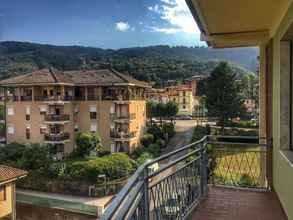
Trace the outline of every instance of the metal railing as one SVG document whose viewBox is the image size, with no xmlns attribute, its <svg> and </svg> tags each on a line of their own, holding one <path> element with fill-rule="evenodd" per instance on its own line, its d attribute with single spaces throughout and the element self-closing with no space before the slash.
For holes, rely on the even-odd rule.
<svg viewBox="0 0 293 220">
<path fill-rule="evenodd" d="M 69 121 L 70 119 L 70 115 L 66 114 L 57 115 L 55 114 L 47 114 L 49 115 L 45 115 L 45 121 L 50 122 L 56 122 Z"/>
<path fill-rule="evenodd" d="M 122 139 L 127 139 L 134 138 L 136 136 L 136 132 L 122 132 L 112 131 L 110 132 L 110 136 L 111 138 Z"/>
<path fill-rule="evenodd" d="M 57 134 L 49 133 L 50 134 L 45 134 L 44 137 L 45 141 L 50 142 L 59 142 L 66 141 L 70 139 L 70 134 L 68 133 L 61 133 Z"/>
<path fill-rule="evenodd" d="M 266 155 L 262 152 L 266 152 L 266 143 L 259 143 L 260 139 L 257 137 L 235 137 L 213 136 L 206 136 L 199 141 L 186 146 L 158 158 L 139 167 L 135 173 L 124 187 L 108 207 L 101 219 L 104 220 L 140 219 L 147 220 L 152 219 L 156 220 L 167 219 L 186 219 L 194 210 L 203 198 L 207 195 L 208 183 L 224 185 L 248 187 L 263 188 L 267 186 L 266 180 L 267 175 L 265 167 Z M 251 163 L 254 159 L 247 159 L 247 154 L 259 155 L 259 163 Z M 242 179 L 242 184 L 236 181 L 231 181 L 231 176 L 226 176 L 227 173 L 232 174 L 232 179 Z M 227 154 L 223 155 L 224 146 L 228 149 Z M 228 163 L 223 163 L 220 161 L 231 161 Z M 232 162 L 239 166 L 231 166 Z M 259 151 L 255 148 L 264 148 Z M 258 170 L 253 169 L 254 165 Z M 231 157 L 229 152 L 233 152 Z M 228 159 L 223 157 L 228 155 Z"/>
<path fill-rule="evenodd" d="M 34 99 L 36 101 L 71 101 L 73 100 L 73 96 L 65 96 L 61 95 L 57 95 L 55 96 L 35 96 Z"/>
<path fill-rule="evenodd" d="M 114 220 L 123 219 L 181 219 L 188 216 L 189 212 L 195 208 L 202 198 L 204 198 L 207 192 L 207 166 L 208 162 L 206 149 L 207 137 L 195 143 L 191 144 L 146 163 L 139 168 L 109 206 L 102 217 L 101 220 L 116 219 Z"/>
</svg>

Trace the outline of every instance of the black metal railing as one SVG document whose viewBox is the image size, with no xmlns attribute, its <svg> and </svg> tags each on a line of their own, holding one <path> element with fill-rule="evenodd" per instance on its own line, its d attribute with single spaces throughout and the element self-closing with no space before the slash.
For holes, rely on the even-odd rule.
<svg viewBox="0 0 293 220">
<path fill-rule="evenodd" d="M 61 133 L 57 134 L 49 133 L 50 134 L 45 134 L 44 137 L 45 141 L 52 142 L 60 142 L 65 141 L 70 139 L 70 134 L 68 133 Z"/>
<path fill-rule="evenodd" d="M 110 133 L 110 137 L 112 138 L 121 139 L 125 139 L 134 138 L 136 134 L 136 132 L 125 132 L 111 131 Z"/>
<path fill-rule="evenodd" d="M 181 219 L 188 215 L 189 211 L 194 209 L 202 198 L 204 198 L 207 192 L 207 158 L 206 143 L 207 139 L 205 136 L 202 140 L 184 147 L 175 151 L 162 156 L 141 166 L 129 180 L 125 187 L 119 193 L 111 204 L 109 205 L 101 219 L 103 220 L 114 219 Z"/>
<path fill-rule="evenodd" d="M 70 116 L 67 114 L 56 115 L 54 114 L 47 114 L 49 115 L 45 115 L 45 121 L 52 122 L 68 121 L 70 120 Z"/>
<path fill-rule="evenodd" d="M 56 96 L 35 96 L 34 99 L 36 101 L 72 101 L 73 99 L 73 97 L 71 96 L 66 96 L 58 95 Z"/>
<path fill-rule="evenodd" d="M 20 96 L 20 100 L 23 101 L 32 101 L 32 96 Z"/>
<path fill-rule="evenodd" d="M 109 205 L 101 218 L 102 220 L 139 219 L 148 220 L 152 219 L 156 220 L 167 219 L 184 219 L 188 217 L 207 194 L 208 183 L 233 186 L 261 188 L 267 188 L 267 175 L 265 167 L 266 156 L 265 154 L 267 143 L 261 143 L 259 137 L 235 137 L 213 136 L 206 136 L 199 141 L 186 146 L 160 157 L 139 167 L 135 173 L 113 201 Z M 255 159 L 255 153 L 257 155 L 259 163 L 252 163 Z M 241 179 L 243 185 L 233 179 Z M 253 155 L 249 160 L 247 155 Z M 259 151 L 255 148 L 264 148 Z"/>
</svg>

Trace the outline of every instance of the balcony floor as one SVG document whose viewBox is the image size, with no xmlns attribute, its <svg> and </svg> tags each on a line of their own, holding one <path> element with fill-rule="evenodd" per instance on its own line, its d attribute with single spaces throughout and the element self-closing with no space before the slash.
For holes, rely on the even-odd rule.
<svg viewBox="0 0 293 220">
<path fill-rule="evenodd" d="M 194 213 L 192 219 L 193 220 L 245 220 L 249 219 L 254 220 L 287 220 L 287 218 L 283 211 L 283 210 L 275 193 L 273 192 L 259 192 L 248 190 L 233 189 L 221 187 L 210 186 L 208 196 L 200 205 Z"/>
</svg>

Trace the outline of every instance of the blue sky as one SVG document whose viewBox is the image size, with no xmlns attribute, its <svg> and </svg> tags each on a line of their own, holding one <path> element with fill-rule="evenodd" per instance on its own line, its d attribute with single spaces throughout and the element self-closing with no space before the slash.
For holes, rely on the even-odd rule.
<svg viewBox="0 0 293 220">
<path fill-rule="evenodd" d="M 0 41 L 11 40 L 53 44 L 58 45 L 79 45 L 106 48 L 121 48 L 137 46 L 142 46 L 162 44 L 166 45 L 184 45 L 188 46 L 203 45 L 199 40 L 199 31 L 195 22 L 186 5 L 185 0 L 1 0 L 0 11 Z"/>
</svg>

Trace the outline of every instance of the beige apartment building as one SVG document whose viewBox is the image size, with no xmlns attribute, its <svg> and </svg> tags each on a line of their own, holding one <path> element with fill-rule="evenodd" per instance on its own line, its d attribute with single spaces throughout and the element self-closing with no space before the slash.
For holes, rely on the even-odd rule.
<svg viewBox="0 0 293 220">
<path fill-rule="evenodd" d="M 146 118 L 146 114 L 144 92 L 148 85 L 147 83 L 136 80 L 129 76 L 124 75 L 114 70 L 89 70 L 67 71 L 63 72 L 55 69 L 42 69 L 28 74 L 7 79 L 0 81 L 0 86 L 5 88 L 4 96 L 6 112 L 6 140 L 8 143 L 15 142 L 26 144 L 27 143 L 42 143 L 55 145 L 56 155 L 61 158 L 72 152 L 75 146 L 75 136 L 77 132 L 91 132 L 100 134 L 102 145 L 112 152 L 131 152 L 139 143 L 140 137 L 144 130 Z"/>
</svg>

